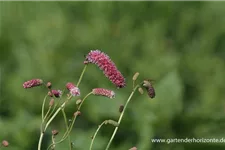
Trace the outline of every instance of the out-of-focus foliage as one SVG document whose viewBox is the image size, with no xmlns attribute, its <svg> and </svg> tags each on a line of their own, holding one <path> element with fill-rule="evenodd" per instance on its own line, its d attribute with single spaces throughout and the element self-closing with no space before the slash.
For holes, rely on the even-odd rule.
<svg viewBox="0 0 225 150">
<path fill-rule="evenodd" d="M 156 98 L 152 100 L 146 95 L 136 93 L 130 104 L 111 148 L 113 150 L 126 150 L 134 146 L 141 150 L 182 150 L 186 149 L 201 150 L 225 149 L 225 143 L 198 143 L 180 144 L 152 143 L 151 138 L 225 138 L 225 114 L 224 110 L 225 100 L 225 15 L 225 2 L 0 2 L 0 134 L 0 139 L 7 139 L 10 143 L 10 150 L 33 150 L 37 148 L 41 118 L 41 105 L 44 97 L 47 92 L 45 88 L 23 89 L 22 85 L 24 81 L 34 78 L 41 78 L 45 81 L 51 81 L 55 89 L 63 89 L 68 81 L 76 83 L 83 68 L 84 55 L 92 49 L 100 49 L 108 54 L 126 78 L 127 86 L 123 89 L 116 89 L 96 66 L 92 65 L 89 66 L 80 87 L 83 96 L 95 87 L 102 87 L 111 89 L 116 92 L 116 99 L 112 100 L 105 98 L 92 96 L 86 101 L 82 110 L 82 115 L 78 120 L 72 132 L 71 138 L 74 143 L 74 149 L 81 150 L 87 150 L 91 140 L 90 138 L 100 123 L 106 119 L 117 119 L 119 115 L 118 109 L 125 101 L 131 91 L 133 74 L 138 71 L 140 74 L 139 79 L 146 79 L 150 78 L 155 80 L 154 85 L 156 89 Z M 107 124 L 100 132 L 94 145 L 95 150 L 104 149 L 113 131 L 113 127 Z M 64 121 L 60 113 L 44 137 L 43 150 L 50 142 L 51 129 L 56 129 L 60 131 L 59 137 L 63 135 L 64 127 Z M 76 109 L 75 98 L 66 109 L 67 116 L 72 116 Z M 57 150 L 68 150 L 68 141 L 57 146 Z"/>
</svg>

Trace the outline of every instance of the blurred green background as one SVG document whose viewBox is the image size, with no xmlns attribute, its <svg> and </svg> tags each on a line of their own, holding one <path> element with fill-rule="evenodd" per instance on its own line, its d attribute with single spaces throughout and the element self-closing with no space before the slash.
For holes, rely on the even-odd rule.
<svg viewBox="0 0 225 150">
<path fill-rule="evenodd" d="M 0 140 L 7 139 L 10 143 L 10 150 L 36 150 L 39 137 L 41 117 L 41 104 L 47 91 L 43 86 L 32 89 L 22 89 L 22 83 L 33 78 L 40 78 L 46 81 L 51 81 L 54 89 L 63 89 L 68 81 L 76 83 L 83 68 L 84 55 L 93 49 L 100 49 L 109 55 L 126 78 L 127 84 L 126 88 L 118 89 L 111 83 L 95 65 L 89 65 L 80 86 L 82 97 L 92 89 L 99 86 L 116 91 L 116 99 L 108 99 L 103 97 L 91 96 L 84 104 L 81 117 L 77 120 L 72 132 L 71 137 L 75 150 L 87 150 L 91 141 L 91 137 L 98 126 L 104 119 L 112 119 L 116 120 L 119 116 L 118 108 L 128 97 L 132 87 L 132 77 L 135 72 L 140 72 L 139 81 L 149 78 L 155 80 L 156 99 L 149 99 L 147 95 L 135 94 L 125 114 L 123 121 L 111 146 L 111 150 L 127 150 L 135 145 L 140 150 L 221 150 L 225 148 L 225 143 L 179 143 L 171 144 L 150 142 L 152 138 L 225 138 L 225 43 L 225 2 L 0 2 Z M 105 148 L 115 127 L 107 125 L 100 131 L 94 144 L 94 150 L 101 150 Z M 63 117 L 60 113 L 45 134 L 43 150 L 51 143 L 51 130 L 56 128 L 60 132 L 58 136 L 62 136 L 65 129 Z M 75 98 L 66 109 L 66 113 L 70 118 L 76 110 Z M 56 150 L 68 150 L 68 141 L 56 146 Z"/>
</svg>

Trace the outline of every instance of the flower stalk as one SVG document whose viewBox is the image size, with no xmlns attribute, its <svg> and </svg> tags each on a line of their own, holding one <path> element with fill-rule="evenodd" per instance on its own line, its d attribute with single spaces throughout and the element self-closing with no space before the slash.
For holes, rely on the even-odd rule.
<svg viewBox="0 0 225 150">
<path fill-rule="evenodd" d="M 123 111 L 121 113 L 117 123 L 118 123 L 118 124 L 117 128 L 116 126 L 113 133 L 109 141 L 105 150 L 108 150 L 116 134 L 120 124 L 124 115 L 124 113 L 129 103 L 135 92 L 139 86 L 140 85 L 136 85 L 134 89 L 131 93 L 127 100 L 125 105 L 124 106 Z"/>
</svg>

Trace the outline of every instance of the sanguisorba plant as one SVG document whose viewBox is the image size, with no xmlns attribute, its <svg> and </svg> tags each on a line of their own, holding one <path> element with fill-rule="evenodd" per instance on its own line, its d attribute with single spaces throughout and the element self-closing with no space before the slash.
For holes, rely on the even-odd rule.
<svg viewBox="0 0 225 150">
<path fill-rule="evenodd" d="M 77 117 L 81 115 L 81 109 L 82 105 L 87 98 L 91 95 L 104 96 L 111 99 L 115 98 L 115 91 L 108 89 L 102 87 L 93 89 L 82 98 L 80 97 L 80 93 L 83 91 L 78 88 L 83 78 L 83 76 L 89 64 L 93 64 L 97 65 L 99 69 L 103 71 L 104 75 L 118 88 L 124 88 L 126 85 L 125 78 L 117 68 L 113 61 L 111 60 L 109 56 L 99 50 L 91 50 L 86 56 L 84 63 L 84 68 L 76 85 L 69 81 L 65 86 L 64 90 L 54 89 L 53 90 L 51 82 L 45 82 L 41 79 L 34 79 L 24 82 L 23 87 L 26 89 L 44 85 L 48 91 L 43 101 L 42 106 L 42 115 L 40 130 L 40 135 L 38 145 L 38 150 L 41 150 L 42 143 L 43 137 L 45 133 L 49 126 L 57 115 L 61 112 L 64 118 L 66 129 L 65 133 L 64 133 L 59 141 L 56 141 L 55 137 L 59 132 L 56 130 L 52 130 L 52 142 L 47 149 L 55 150 L 56 145 L 68 139 L 69 143 L 68 149 L 72 150 L 72 145 L 70 137 L 70 134 L 77 118 Z M 102 122 L 98 127 L 96 131 L 92 137 L 90 145 L 90 150 L 91 150 L 95 139 L 98 132 L 102 126 L 106 124 L 110 124 L 115 127 L 114 131 L 105 149 L 108 150 L 116 134 L 123 117 L 128 104 L 136 91 L 138 91 L 143 95 L 143 88 L 145 88 L 150 98 L 155 98 L 155 91 L 150 81 L 151 80 L 144 80 L 138 84 L 135 83 L 139 75 L 138 71 L 134 75 L 132 79 L 133 81 L 133 85 L 132 90 L 125 104 L 120 106 L 119 110 L 120 114 L 118 121 L 113 120 L 109 119 Z M 66 105 L 75 97 L 76 99 L 77 109 L 72 117 L 73 118 L 68 118 L 65 112 Z M 49 102 L 48 110 L 45 111 L 46 100 L 50 101 Z M 134 147 L 130 149 L 138 149 Z M 56 101 L 55 99 L 60 99 Z M 66 96 L 62 97 L 66 94 Z"/>
</svg>

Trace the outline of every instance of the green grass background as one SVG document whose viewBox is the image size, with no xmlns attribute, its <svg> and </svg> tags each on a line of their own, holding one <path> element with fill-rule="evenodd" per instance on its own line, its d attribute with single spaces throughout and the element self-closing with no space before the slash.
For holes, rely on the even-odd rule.
<svg viewBox="0 0 225 150">
<path fill-rule="evenodd" d="M 82 115 L 78 120 L 72 131 L 71 138 L 74 145 L 74 150 L 87 150 L 91 141 L 91 137 L 98 126 L 105 119 L 117 119 L 119 115 L 118 107 L 126 102 L 132 87 L 132 77 L 135 72 L 140 72 L 139 79 L 155 79 L 154 85 L 156 92 L 156 99 L 150 99 L 146 95 L 135 94 L 126 112 L 118 132 L 111 146 L 111 150 L 127 150 L 135 145 L 140 150 L 221 150 L 225 149 L 225 143 L 181 143 L 177 144 L 155 143 L 150 142 L 152 138 L 225 138 L 225 28 L 225 2 L 0 2 L 0 140 L 7 139 L 10 143 L 9 150 L 33 150 L 37 149 L 40 128 L 41 106 L 44 97 L 47 92 L 45 88 L 23 89 L 22 85 L 24 81 L 34 78 L 40 78 L 46 81 L 51 81 L 55 89 L 63 89 L 67 82 L 77 82 L 83 67 L 84 55 L 94 49 L 100 49 L 109 55 L 126 78 L 127 84 L 126 88 L 118 89 L 104 77 L 103 73 L 94 65 L 89 66 L 80 86 L 82 97 L 94 87 L 103 87 L 116 91 L 116 98 L 112 100 L 106 98 L 91 96 L 85 103 L 82 109 Z M 103 127 L 98 136 L 94 145 L 94 150 L 104 150 L 114 128 L 109 125 Z M 43 150 L 50 144 L 51 130 L 55 129 L 59 130 L 59 137 L 63 135 L 64 129 L 64 121 L 60 113 L 51 125 L 44 138 Z M 76 109 L 75 98 L 66 109 L 67 116 L 72 116 Z M 56 150 L 68 150 L 68 141 L 56 146 Z"/>
</svg>

